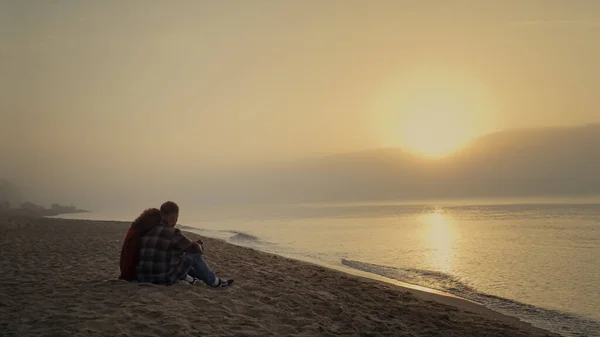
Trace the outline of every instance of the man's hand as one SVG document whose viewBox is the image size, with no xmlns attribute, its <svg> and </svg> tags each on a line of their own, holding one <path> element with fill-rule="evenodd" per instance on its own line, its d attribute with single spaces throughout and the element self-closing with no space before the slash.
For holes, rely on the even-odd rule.
<svg viewBox="0 0 600 337">
<path fill-rule="evenodd" d="M 203 250 L 202 245 L 201 245 L 197 242 L 192 242 L 192 243 L 188 248 L 184 250 L 184 252 L 189 253 L 198 253 L 202 254 L 203 252 Z"/>
</svg>

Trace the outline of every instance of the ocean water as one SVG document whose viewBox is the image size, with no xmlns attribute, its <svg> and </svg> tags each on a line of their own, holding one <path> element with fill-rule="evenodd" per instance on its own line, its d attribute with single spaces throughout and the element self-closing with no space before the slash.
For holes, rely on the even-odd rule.
<svg viewBox="0 0 600 337">
<path fill-rule="evenodd" d="M 368 204 L 257 206 L 182 210 L 180 221 L 185 229 L 265 251 L 351 271 L 359 271 L 364 275 L 399 281 L 438 290 L 471 300 L 499 312 L 516 317 L 540 327 L 568 336 L 600 336 L 600 203 L 525 202 L 527 203 L 467 204 L 438 203 L 405 205 L 392 203 Z M 140 212 L 136 211 L 129 216 L 92 213 L 70 217 L 98 219 L 131 220 Z"/>
</svg>

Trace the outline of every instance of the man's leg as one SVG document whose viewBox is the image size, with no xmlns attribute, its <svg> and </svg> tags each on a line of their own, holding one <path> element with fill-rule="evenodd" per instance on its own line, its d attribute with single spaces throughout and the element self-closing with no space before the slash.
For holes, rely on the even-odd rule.
<svg viewBox="0 0 600 337">
<path fill-rule="evenodd" d="M 197 278 L 201 280 L 205 283 L 210 286 L 215 286 L 219 284 L 219 280 L 203 258 L 200 253 L 185 253 L 183 257 L 191 261 L 191 266 L 188 274 L 193 277 Z"/>
</svg>

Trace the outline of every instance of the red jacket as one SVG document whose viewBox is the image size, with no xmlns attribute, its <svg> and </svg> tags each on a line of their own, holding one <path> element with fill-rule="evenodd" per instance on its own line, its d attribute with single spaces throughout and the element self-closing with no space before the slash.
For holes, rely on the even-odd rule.
<svg viewBox="0 0 600 337">
<path fill-rule="evenodd" d="M 119 279 L 130 281 L 136 280 L 136 267 L 138 263 L 139 259 L 140 249 L 140 242 L 141 236 L 139 232 L 131 228 L 130 228 L 127 233 L 123 243 L 120 259 L 120 269 L 121 273 Z"/>
</svg>

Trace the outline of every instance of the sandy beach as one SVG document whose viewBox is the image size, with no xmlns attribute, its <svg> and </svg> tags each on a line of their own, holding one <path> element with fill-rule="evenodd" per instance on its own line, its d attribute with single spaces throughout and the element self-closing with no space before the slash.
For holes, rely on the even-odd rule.
<svg viewBox="0 0 600 337">
<path fill-rule="evenodd" d="M 129 223 L 54 219 L 14 215 L 0 215 L 0 290 L 0 336 L 250 336 L 556 336 L 512 318 L 498 314 L 472 303 L 349 275 L 338 271 L 229 244 L 219 240 L 204 238 L 206 259 L 219 276 L 235 278 L 232 288 L 214 289 L 201 285 L 196 286 L 180 283 L 170 287 L 130 283 L 117 280 L 119 253 Z M 196 234 L 186 233 L 191 238 L 199 238 Z"/>
</svg>

